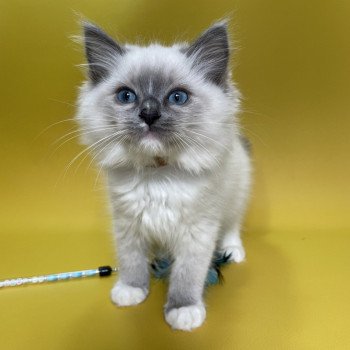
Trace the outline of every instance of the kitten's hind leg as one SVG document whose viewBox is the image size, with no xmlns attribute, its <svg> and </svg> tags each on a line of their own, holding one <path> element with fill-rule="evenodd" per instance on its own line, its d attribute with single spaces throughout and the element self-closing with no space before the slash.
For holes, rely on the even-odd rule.
<svg viewBox="0 0 350 350">
<path fill-rule="evenodd" d="M 240 231 L 238 227 L 237 227 L 232 230 L 225 233 L 222 238 L 219 244 L 219 251 L 223 253 L 227 256 L 229 255 L 229 261 L 233 261 L 237 263 L 239 263 L 245 260 L 245 252 L 240 236 Z"/>
</svg>

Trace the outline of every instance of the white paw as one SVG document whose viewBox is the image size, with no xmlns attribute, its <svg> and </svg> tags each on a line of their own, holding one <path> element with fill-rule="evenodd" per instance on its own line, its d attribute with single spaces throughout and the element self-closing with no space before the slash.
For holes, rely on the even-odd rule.
<svg viewBox="0 0 350 350">
<path fill-rule="evenodd" d="M 165 317 L 168 324 L 174 329 L 189 331 L 202 325 L 202 324 L 205 319 L 206 315 L 206 311 L 204 306 L 201 302 L 200 304 L 177 308 L 172 309 L 166 313 L 165 312 Z"/>
<path fill-rule="evenodd" d="M 222 248 L 222 251 L 226 253 L 225 254 L 226 256 L 230 255 L 229 261 L 233 261 L 237 263 L 239 263 L 245 260 L 245 251 L 242 245 L 232 245 Z"/>
<path fill-rule="evenodd" d="M 140 303 L 146 298 L 147 294 L 143 289 L 130 286 L 120 281 L 118 281 L 111 291 L 111 298 L 113 302 L 114 303 L 120 306 L 126 306 L 135 305 Z"/>
</svg>

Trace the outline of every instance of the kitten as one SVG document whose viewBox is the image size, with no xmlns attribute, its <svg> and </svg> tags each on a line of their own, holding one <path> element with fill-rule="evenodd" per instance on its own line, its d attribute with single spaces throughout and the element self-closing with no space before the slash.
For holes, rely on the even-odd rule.
<svg viewBox="0 0 350 350">
<path fill-rule="evenodd" d="M 173 329 L 190 330 L 200 326 L 206 317 L 203 292 L 208 269 L 215 251 L 226 252 L 232 261 L 241 262 L 246 255 L 240 238 L 240 226 L 245 209 L 250 185 L 250 161 L 244 140 L 240 132 L 237 116 L 239 109 L 239 92 L 231 80 L 229 66 L 230 50 L 226 22 L 217 22 L 192 43 L 176 44 L 170 47 L 153 44 L 148 46 L 122 45 L 114 40 L 96 26 L 87 22 L 83 24 L 88 73 L 88 79 L 81 88 L 76 119 L 81 127 L 81 139 L 93 152 L 99 166 L 103 168 L 107 176 L 119 262 L 119 279 L 111 291 L 112 302 L 120 306 L 134 305 L 143 301 L 149 292 L 149 260 L 152 253 L 169 256 L 172 261 L 167 302 L 164 308 L 165 319 Z"/>
</svg>

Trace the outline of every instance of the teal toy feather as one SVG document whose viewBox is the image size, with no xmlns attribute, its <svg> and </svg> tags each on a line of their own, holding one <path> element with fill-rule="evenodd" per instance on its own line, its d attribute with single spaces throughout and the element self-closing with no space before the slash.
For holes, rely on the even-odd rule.
<svg viewBox="0 0 350 350">
<path fill-rule="evenodd" d="M 231 254 L 215 252 L 212 261 L 210 268 L 209 268 L 206 280 L 206 285 L 214 285 L 223 282 L 223 276 L 220 269 L 222 266 L 228 264 Z M 167 278 L 169 275 L 172 262 L 169 258 L 155 258 L 151 264 L 152 271 L 154 276 L 159 279 Z"/>
</svg>

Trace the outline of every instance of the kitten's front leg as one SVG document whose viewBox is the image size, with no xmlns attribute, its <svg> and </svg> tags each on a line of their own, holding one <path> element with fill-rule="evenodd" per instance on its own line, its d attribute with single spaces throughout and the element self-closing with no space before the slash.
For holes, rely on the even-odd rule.
<svg viewBox="0 0 350 350">
<path fill-rule="evenodd" d="M 139 304 L 145 299 L 149 291 L 149 271 L 145 245 L 137 235 L 131 232 L 130 228 L 127 229 L 120 227 L 116 229 L 117 241 L 117 246 L 119 262 L 119 279 L 111 291 L 111 298 L 114 303 L 120 306 L 127 306 Z"/>
<path fill-rule="evenodd" d="M 206 310 L 203 301 L 203 292 L 209 266 L 212 259 L 215 243 L 215 238 L 205 234 L 199 233 L 207 237 L 200 237 L 200 239 L 196 239 L 196 234 L 189 234 L 178 248 L 174 260 L 170 277 L 170 282 L 167 302 L 165 306 L 165 320 L 175 329 L 184 330 L 189 331 L 200 326 L 206 318 Z"/>
</svg>

